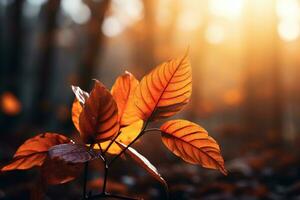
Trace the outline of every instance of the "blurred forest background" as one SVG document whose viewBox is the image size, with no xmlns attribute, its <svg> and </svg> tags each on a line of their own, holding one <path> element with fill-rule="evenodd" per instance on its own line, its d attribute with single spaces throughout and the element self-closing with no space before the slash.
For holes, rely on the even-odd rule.
<svg viewBox="0 0 300 200">
<path fill-rule="evenodd" d="M 28 138 L 45 131 L 62 133 L 75 138 L 76 132 L 71 122 L 71 104 L 74 98 L 70 85 L 77 85 L 86 90 L 90 89 L 93 77 L 99 79 L 110 88 L 116 77 L 128 70 L 140 78 L 160 62 L 183 55 L 189 46 L 193 72 L 193 95 L 191 103 L 177 118 L 183 117 L 198 123 L 207 129 L 220 143 L 229 173 L 227 177 L 222 176 L 219 172 L 205 169 L 184 163 L 163 148 L 159 135 L 146 135 L 135 147 L 155 165 L 169 184 L 172 199 L 300 199 L 300 160 L 299 156 L 300 130 L 300 0 L 109 0 L 0 0 L 0 165 L 2 166 L 10 160 L 18 146 Z M 164 199 L 163 188 L 141 169 L 130 162 L 119 161 L 111 170 L 108 189 L 113 192 L 139 196 L 148 199 Z M 37 172 L 33 170 L 11 172 L 0 175 L 0 199 L 30 199 L 32 188 L 36 184 Z M 80 196 L 82 179 L 63 185 L 49 187 L 47 193 L 49 199 L 76 199 Z M 95 164 L 95 170 L 90 175 L 89 187 L 97 192 L 102 179 L 101 169 Z"/>
</svg>

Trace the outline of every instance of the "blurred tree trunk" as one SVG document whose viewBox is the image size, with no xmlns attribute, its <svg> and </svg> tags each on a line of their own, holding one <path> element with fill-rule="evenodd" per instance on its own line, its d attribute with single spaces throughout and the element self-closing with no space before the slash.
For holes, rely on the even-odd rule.
<svg viewBox="0 0 300 200">
<path fill-rule="evenodd" d="M 103 39 L 104 41 L 104 36 L 101 30 L 101 28 L 110 4 L 110 0 L 95 1 L 91 0 L 85 0 L 85 2 L 91 10 L 91 18 L 86 25 L 86 42 L 80 63 L 80 73 L 79 84 L 81 88 L 87 89 L 91 86 L 92 82 L 91 78 L 97 78 L 93 77 L 99 58 L 100 53 L 102 53 L 104 44 Z"/>
<path fill-rule="evenodd" d="M 155 6 L 156 1 L 154 0 L 143 0 L 144 6 L 144 18 L 138 31 L 134 36 L 135 47 L 134 51 L 134 55 L 136 62 L 137 67 L 138 65 L 137 71 L 137 75 L 141 75 L 153 68 L 155 63 L 155 49 L 156 41 L 155 43 L 156 29 L 157 29 L 155 21 Z"/>
<path fill-rule="evenodd" d="M 205 111 L 203 108 L 203 96 L 201 95 L 202 91 L 203 83 L 203 73 L 204 61 L 206 56 L 207 46 L 207 42 L 205 39 L 205 32 L 207 28 L 209 20 L 208 21 L 209 16 L 208 9 L 207 11 L 208 6 L 208 2 L 209 1 L 205 0 L 203 1 L 202 2 L 202 6 L 201 11 L 203 14 L 203 22 L 201 26 L 195 35 L 196 39 L 193 40 L 195 41 L 199 41 L 197 45 L 197 47 L 196 51 L 194 51 L 196 55 L 192 55 L 193 51 L 191 48 L 190 53 L 190 57 L 196 58 L 194 62 L 190 64 L 192 64 L 192 68 L 193 72 L 192 74 L 194 82 L 193 84 L 193 88 L 189 112 L 186 118 L 192 121 L 197 120 L 198 116 L 199 117 L 201 118 L 205 116 Z"/>
<path fill-rule="evenodd" d="M 42 18 L 41 24 L 43 28 L 40 40 L 40 46 L 39 50 L 40 50 L 37 64 L 38 68 L 37 73 L 38 77 L 37 84 L 37 92 L 34 103 L 38 108 L 35 115 L 34 120 L 36 124 L 42 125 L 43 122 L 50 118 L 52 109 L 48 100 L 49 98 L 49 92 L 51 85 L 51 78 L 53 74 L 52 69 L 53 71 L 53 65 L 55 50 L 55 37 L 57 29 L 57 16 L 59 11 L 61 0 L 48 0 L 46 4 L 42 8 L 41 14 Z"/>
<path fill-rule="evenodd" d="M 0 27 L 7 30 L 0 33 L 5 37 L 5 40 L 2 47 L 2 37 L 1 40 L 1 56 L 3 52 L 5 57 L 0 60 L 4 62 L 1 65 L 1 80 L 0 95 L 4 92 L 10 91 L 17 99 L 20 99 L 20 88 L 21 80 L 20 78 L 22 70 L 22 52 L 24 48 L 22 19 L 23 11 L 24 0 L 16 0 L 7 6 L 4 20 L 6 20 L 4 24 L 6 27 Z M 1 111 L 0 116 L 1 124 L 4 125 L 1 130 L 8 133 L 8 136 L 16 128 L 19 120 L 20 112 L 13 116 L 5 115 L 4 117 Z"/>
<path fill-rule="evenodd" d="M 5 82 L 8 86 L 6 88 L 16 95 L 18 96 L 18 87 L 20 78 L 19 77 L 21 73 L 22 69 L 22 64 L 23 36 L 22 19 L 24 0 L 16 0 L 8 6 L 7 11 L 8 16 L 7 18 L 9 22 L 8 23 L 8 32 L 10 40 L 10 44 L 8 48 L 9 50 L 9 58 L 6 68 L 7 68 L 7 72 L 5 74 Z"/>
<path fill-rule="evenodd" d="M 246 47 L 245 64 L 247 68 L 245 71 L 245 91 L 246 95 L 245 102 L 245 108 L 244 117 L 246 130 L 248 130 L 247 136 L 253 140 L 258 140 L 259 137 L 261 142 L 268 140 L 269 144 L 279 145 L 282 141 L 282 135 L 283 97 L 280 68 L 280 64 L 278 56 L 279 48 L 279 40 L 276 30 L 277 22 L 275 12 L 275 2 L 268 0 L 270 7 L 257 9 L 258 7 L 252 1 L 248 1 L 247 9 L 245 13 L 246 18 L 245 27 L 245 41 Z M 257 19 L 260 19 L 258 23 Z"/>
</svg>

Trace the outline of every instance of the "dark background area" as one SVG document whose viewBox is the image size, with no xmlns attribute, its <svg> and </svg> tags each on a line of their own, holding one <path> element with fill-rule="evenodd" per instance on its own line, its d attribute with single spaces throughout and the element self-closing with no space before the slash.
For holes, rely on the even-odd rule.
<svg viewBox="0 0 300 200">
<path fill-rule="evenodd" d="M 300 39 L 300 0 L 110 0 L 0 0 L 0 167 L 10 161 L 17 148 L 28 138 L 43 132 L 53 132 L 62 133 L 70 137 L 76 137 L 77 133 L 71 121 L 71 106 L 74 96 L 69 85 L 77 85 L 86 90 L 90 90 L 93 78 L 97 78 L 110 88 L 116 78 L 127 70 L 133 73 L 139 79 L 160 62 L 183 55 L 189 46 L 193 71 L 193 97 L 188 107 L 174 118 L 186 118 L 203 126 L 220 144 L 229 175 L 225 177 L 218 172 L 185 163 L 166 150 L 158 135 L 146 135 L 134 146 L 155 165 L 169 184 L 172 199 L 300 199 L 299 123 L 300 111 Z M 129 160 L 116 162 L 109 175 L 108 190 L 112 192 L 153 199 L 164 199 L 165 195 L 162 186 Z M 17 171 L 0 174 L 0 199 L 29 199 L 38 180 L 38 170 Z M 80 197 L 82 180 L 80 179 L 63 185 L 49 186 L 47 193 L 47 199 L 76 199 Z M 101 164 L 93 162 L 89 186 L 94 191 L 100 191 L 102 178 Z"/>
</svg>

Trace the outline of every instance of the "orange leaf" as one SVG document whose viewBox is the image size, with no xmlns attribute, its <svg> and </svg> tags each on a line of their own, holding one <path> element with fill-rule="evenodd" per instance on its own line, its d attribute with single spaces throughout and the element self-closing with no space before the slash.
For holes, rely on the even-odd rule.
<svg viewBox="0 0 300 200">
<path fill-rule="evenodd" d="M 134 103 L 133 99 L 134 95 L 134 92 L 139 83 L 139 81 L 130 73 L 126 71 L 124 75 L 118 77 L 115 82 L 111 90 L 111 93 L 115 100 L 117 104 L 119 113 L 119 118 L 120 124 L 121 126 L 128 125 L 138 120 L 139 119 L 133 111 L 134 107 Z"/>
<path fill-rule="evenodd" d="M 128 147 L 128 149 L 124 152 L 128 155 L 140 166 L 144 169 L 154 178 L 164 185 L 164 186 L 168 191 L 168 187 L 166 182 L 162 177 L 156 168 L 156 167 L 151 164 L 144 156 L 139 153 L 134 149 L 130 147 Z M 121 147 L 119 148 L 125 149 L 126 147 L 126 145 L 122 143 L 118 142 L 116 143 Z"/>
<path fill-rule="evenodd" d="M 85 91 L 80 88 L 81 87 L 75 86 L 71 86 L 72 89 L 76 97 L 72 105 L 72 120 L 74 125 L 79 132 L 80 132 L 79 123 L 79 118 L 80 114 L 82 111 L 82 107 L 85 103 L 86 100 L 89 96 L 89 94 Z"/>
<path fill-rule="evenodd" d="M 221 154 L 219 146 L 215 140 L 211 137 L 208 134 L 203 128 L 196 124 L 186 120 L 172 120 L 165 123 L 161 126 L 162 136 L 162 140 L 166 147 L 172 152 L 176 155 L 180 157 L 187 162 L 194 164 L 198 164 L 202 166 L 207 168 L 216 169 L 220 170 L 224 175 L 228 174 L 224 166 L 224 161 Z"/>
<path fill-rule="evenodd" d="M 6 171 L 20 169 L 20 170 L 27 169 L 31 168 L 35 166 L 42 166 L 47 156 L 48 149 L 53 146 L 58 144 L 69 143 L 70 141 L 68 138 L 62 135 L 53 133 L 44 133 L 29 139 L 26 141 L 20 146 L 15 154 L 11 163 L 5 166 L 0 170 L 2 171 Z"/>
<path fill-rule="evenodd" d="M 168 117 L 173 116 L 183 108 L 183 106 L 187 104 L 190 98 L 192 90 L 192 82 L 191 67 L 186 55 L 182 59 L 175 59 L 168 62 L 163 63 L 158 66 L 141 80 L 141 81 L 135 92 L 135 103 L 137 111 L 137 114 L 141 119 L 145 120 L 149 119 L 150 121 Z"/>
<path fill-rule="evenodd" d="M 80 131 L 81 133 L 79 126 L 79 118 L 80 114 L 82 111 L 82 107 L 78 100 L 76 99 L 75 99 L 72 105 L 72 120 L 74 125 L 80 134 Z"/>
<path fill-rule="evenodd" d="M 141 120 L 139 120 L 127 126 L 120 129 L 121 133 L 116 139 L 116 141 L 120 142 L 126 145 L 130 144 L 138 135 L 140 132 L 143 126 L 143 121 Z M 116 154 L 120 153 L 122 149 L 119 146 L 115 141 L 109 148 L 107 152 L 110 154 Z M 100 143 L 102 149 L 106 149 L 111 141 L 105 141 L 107 142 Z M 99 149 L 98 145 L 95 145 L 94 149 Z"/>
<path fill-rule="evenodd" d="M 93 143 L 102 142 L 110 139 L 118 132 L 119 128 L 118 115 L 118 111 L 117 106 L 112 96 L 102 83 L 96 80 L 93 88 L 90 94 L 89 98 L 87 98 L 84 105 L 79 117 L 79 127 L 81 135 L 83 142 L 88 143 Z"/>
</svg>

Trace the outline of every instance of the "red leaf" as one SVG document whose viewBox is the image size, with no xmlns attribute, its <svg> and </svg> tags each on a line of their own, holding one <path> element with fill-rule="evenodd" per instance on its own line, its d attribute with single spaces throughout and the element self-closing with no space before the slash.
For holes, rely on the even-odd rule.
<svg viewBox="0 0 300 200">
<path fill-rule="evenodd" d="M 98 81 L 95 81 L 94 87 L 91 92 L 89 98 L 86 100 L 79 118 L 79 127 L 81 132 L 81 136 L 84 143 L 96 143 L 106 141 L 110 139 L 119 131 L 118 112 L 117 106 L 112 96 L 102 83 Z"/>
</svg>

